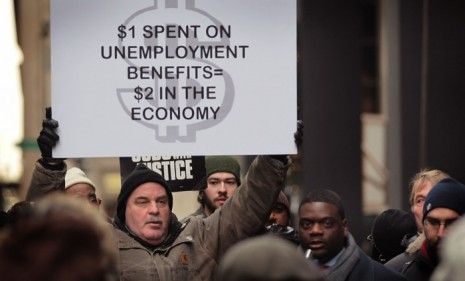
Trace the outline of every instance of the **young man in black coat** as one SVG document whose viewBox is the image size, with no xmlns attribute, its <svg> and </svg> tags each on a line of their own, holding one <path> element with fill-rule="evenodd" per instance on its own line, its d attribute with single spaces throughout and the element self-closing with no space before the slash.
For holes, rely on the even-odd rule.
<svg viewBox="0 0 465 281">
<path fill-rule="evenodd" d="M 349 233 L 347 221 L 340 197 L 335 193 L 327 189 L 311 191 L 302 202 L 299 209 L 299 232 L 302 250 L 317 264 L 325 274 L 328 281 L 390 281 L 405 280 L 402 276 L 386 268 L 382 265 L 374 261 L 364 253 L 356 244 L 351 234 Z"/>
</svg>

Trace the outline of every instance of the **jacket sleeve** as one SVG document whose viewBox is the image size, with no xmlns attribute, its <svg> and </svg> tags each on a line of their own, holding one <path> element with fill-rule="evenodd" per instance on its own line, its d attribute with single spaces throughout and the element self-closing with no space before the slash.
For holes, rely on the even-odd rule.
<svg viewBox="0 0 465 281">
<path fill-rule="evenodd" d="M 26 200 L 33 201 L 50 192 L 57 191 L 64 191 L 64 180 L 67 169 L 66 164 L 62 168 L 58 170 L 54 170 L 48 169 L 42 165 L 39 161 L 37 161 L 34 168 L 33 173 L 26 197 Z"/>
<path fill-rule="evenodd" d="M 251 165 L 246 176 L 243 184 L 236 190 L 235 194 L 211 215 L 203 220 L 204 227 L 201 227 L 203 242 L 206 249 L 214 259 L 218 260 L 230 246 L 242 239 L 249 237 L 259 232 L 263 227 L 270 213 L 272 207 L 284 185 L 287 169 L 290 166 L 268 156 L 258 156 Z"/>
</svg>

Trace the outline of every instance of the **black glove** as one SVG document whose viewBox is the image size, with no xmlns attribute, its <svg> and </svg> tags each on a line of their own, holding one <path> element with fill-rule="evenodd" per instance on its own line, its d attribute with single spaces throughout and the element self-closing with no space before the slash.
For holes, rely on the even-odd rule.
<svg viewBox="0 0 465 281">
<path fill-rule="evenodd" d="M 45 118 L 42 123 L 42 129 L 37 140 L 38 145 L 41 152 L 42 158 L 40 162 L 49 168 L 54 167 L 52 168 L 57 168 L 57 166 L 61 166 L 65 164 L 64 163 L 62 158 L 52 158 L 52 148 L 58 143 L 59 137 L 55 130 L 58 126 L 58 122 L 51 117 L 52 115 L 51 108 L 47 106 L 46 110 L 46 114 Z"/>
<path fill-rule="evenodd" d="M 304 127 L 303 122 L 302 120 L 298 120 L 297 123 L 297 130 L 294 134 L 294 140 L 297 147 L 299 149 L 303 142 L 303 129 Z"/>
</svg>

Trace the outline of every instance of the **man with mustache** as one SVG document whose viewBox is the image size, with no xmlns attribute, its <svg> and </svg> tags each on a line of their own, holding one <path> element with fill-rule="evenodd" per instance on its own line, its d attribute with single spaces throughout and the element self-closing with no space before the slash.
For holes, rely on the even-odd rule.
<svg viewBox="0 0 465 281">
<path fill-rule="evenodd" d="M 212 280 L 220 259 L 234 243 L 260 232 L 284 184 L 290 161 L 288 155 L 256 156 L 250 167 L 243 183 L 229 200 L 225 200 L 222 207 L 216 209 L 208 218 L 191 217 L 181 224 L 172 211 L 173 205 L 173 198 L 170 186 L 161 175 L 149 169 L 143 164 L 137 166 L 124 180 L 117 201 L 117 211 L 113 223 L 119 256 L 120 280 L 148 281 L 155 280 Z M 39 189 L 49 191 L 60 185 L 63 179 L 54 175 L 50 170 L 44 169 L 43 173 L 34 176 L 30 188 L 37 188 L 35 184 L 42 183 Z M 58 126 L 56 122 L 48 131 L 54 134 L 43 134 L 50 148 L 55 146 L 59 138 L 55 131 Z M 294 140 L 298 147 L 302 142 L 303 124 L 298 122 L 297 131 L 294 135 Z"/>
<path fill-rule="evenodd" d="M 301 242 L 301 248 L 320 268 L 325 274 L 328 281 L 341 281 L 345 280 L 352 281 L 385 281 L 405 280 L 404 278 L 393 271 L 374 261 L 364 253 L 356 244 L 348 229 L 348 224 L 340 197 L 335 193 L 327 189 L 311 191 L 301 203 L 299 209 L 299 234 Z"/>
<path fill-rule="evenodd" d="M 201 205 L 197 211 L 187 217 L 197 216 L 205 218 L 212 214 L 216 209 L 224 205 L 227 199 L 231 197 L 235 192 L 237 187 L 241 184 L 240 175 L 240 166 L 238 162 L 235 158 L 228 156 L 207 156 L 205 160 L 206 176 L 198 184 L 199 192 L 197 200 Z"/>
</svg>

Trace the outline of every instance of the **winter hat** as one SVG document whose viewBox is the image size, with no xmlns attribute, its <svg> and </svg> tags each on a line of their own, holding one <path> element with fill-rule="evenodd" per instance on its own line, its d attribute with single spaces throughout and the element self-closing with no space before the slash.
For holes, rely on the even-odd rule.
<svg viewBox="0 0 465 281">
<path fill-rule="evenodd" d="M 240 166 L 237 160 L 230 156 L 207 156 L 205 159 L 206 174 L 205 178 L 201 180 L 200 185 L 200 190 L 206 188 L 207 184 L 206 179 L 211 175 L 215 173 L 222 172 L 227 172 L 232 174 L 235 176 L 238 186 L 241 184 L 240 177 Z"/>
<path fill-rule="evenodd" d="M 287 208 L 288 214 L 290 209 L 290 204 L 288 199 L 286 195 L 281 191 L 279 194 L 278 198 L 277 199 L 276 203 L 279 203 L 283 205 Z"/>
<path fill-rule="evenodd" d="M 68 170 L 67 171 L 65 175 L 65 186 L 64 188 L 65 190 L 74 185 L 78 183 L 84 183 L 88 184 L 94 188 L 95 190 L 95 185 L 87 176 L 82 170 L 76 167 L 73 167 Z"/>
<path fill-rule="evenodd" d="M 375 246 L 384 259 L 388 260 L 401 253 L 405 250 L 405 246 L 402 246 L 402 241 L 405 236 L 409 234 L 414 234 L 417 232 L 417 228 L 414 217 L 406 211 L 394 209 L 388 209 L 380 214 L 374 219 L 371 233 Z"/>
<path fill-rule="evenodd" d="M 423 210 L 423 220 L 429 212 L 434 209 L 439 207 L 450 209 L 458 213 L 460 216 L 465 213 L 465 187 L 463 184 L 452 178 L 447 178 L 438 182 L 431 190 L 427 196 L 424 203 Z"/>
<path fill-rule="evenodd" d="M 150 169 L 144 164 L 138 164 L 134 170 L 129 174 L 123 182 L 121 189 L 117 199 L 117 217 L 123 224 L 125 221 L 125 213 L 127 201 L 130 195 L 136 188 L 145 183 L 150 182 L 158 183 L 165 188 L 168 197 L 168 201 L 170 210 L 172 209 L 173 203 L 173 199 L 171 189 L 169 185 L 163 177 L 159 174 Z"/>
</svg>

